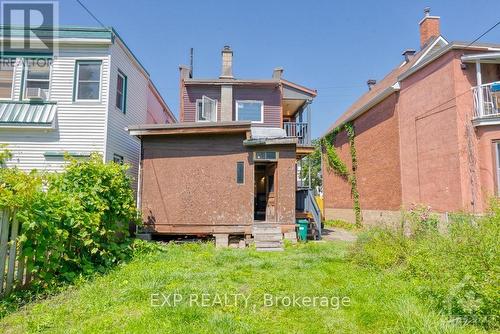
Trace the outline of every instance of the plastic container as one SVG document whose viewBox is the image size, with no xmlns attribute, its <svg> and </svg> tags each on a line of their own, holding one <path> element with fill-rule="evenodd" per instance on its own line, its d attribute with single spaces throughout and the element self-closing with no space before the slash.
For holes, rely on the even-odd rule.
<svg viewBox="0 0 500 334">
<path fill-rule="evenodd" d="M 301 241 L 305 241 L 307 240 L 308 224 L 309 224 L 308 220 L 302 219 L 301 220 L 297 220 L 297 235 L 299 240 Z"/>
</svg>

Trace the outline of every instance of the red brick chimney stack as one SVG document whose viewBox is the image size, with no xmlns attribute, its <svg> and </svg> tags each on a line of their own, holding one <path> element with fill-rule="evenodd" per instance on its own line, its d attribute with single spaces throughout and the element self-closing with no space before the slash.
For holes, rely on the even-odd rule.
<svg viewBox="0 0 500 334">
<path fill-rule="evenodd" d="M 440 16 L 430 16 L 430 7 L 426 7 L 424 10 L 424 18 L 419 22 L 420 30 L 420 44 L 421 48 L 424 48 L 431 38 L 440 36 Z"/>
</svg>

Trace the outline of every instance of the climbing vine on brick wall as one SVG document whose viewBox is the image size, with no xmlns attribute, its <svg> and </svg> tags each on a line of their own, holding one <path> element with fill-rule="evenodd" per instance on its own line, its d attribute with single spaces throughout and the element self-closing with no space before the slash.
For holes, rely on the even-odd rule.
<svg viewBox="0 0 500 334">
<path fill-rule="evenodd" d="M 351 193 L 353 200 L 353 208 L 355 215 L 356 225 L 360 226 L 362 219 L 361 210 L 359 200 L 359 193 L 357 189 L 357 179 L 356 175 L 357 165 L 357 158 L 355 144 L 355 128 L 353 122 L 348 122 L 336 128 L 323 138 L 322 145 L 326 157 L 327 167 L 350 184 L 351 188 Z M 338 155 L 335 149 L 334 144 L 336 137 L 341 130 L 345 130 L 347 134 L 350 148 L 351 162 L 351 172 Z"/>
</svg>

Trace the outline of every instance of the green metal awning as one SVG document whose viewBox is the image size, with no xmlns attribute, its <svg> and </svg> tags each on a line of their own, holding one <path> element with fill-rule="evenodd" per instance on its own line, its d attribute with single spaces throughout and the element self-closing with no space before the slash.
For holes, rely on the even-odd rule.
<svg viewBox="0 0 500 334">
<path fill-rule="evenodd" d="M 57 110 L 57 105 L 54 103 L 34 103 L 14 102 L 8 101 L 10 102 L 0 102 L 0 127 L 21 127 L 50 128 L 54 128 Z"/>
</svg>

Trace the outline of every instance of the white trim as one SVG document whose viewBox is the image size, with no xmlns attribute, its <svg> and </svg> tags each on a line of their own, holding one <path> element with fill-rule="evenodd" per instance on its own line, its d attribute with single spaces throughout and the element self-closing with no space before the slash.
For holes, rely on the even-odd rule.
<svg viewBox="0 0 500 334">
<path fill-rule="evenodd" d="M 203 106 L 203 97 L 199 99 L 196 99 L 195 112 L 195 122 L 217 122 L 218 120 L 218 100 L 216 99 L 212 99 L 207 96 L 203 96 L 206 97 L 214 101 L 215 101 L 215 121 L 209 120 L 200 120 L 198 119 L 199 113 L 199 103 L 202 103 Z"/>
<path fill-rule="evenodd" d="M 435 16 L 427 15 L 429 16 L 424 16 L 424 18 L 423 18 L 419 21 L 419 25 L 423 23 L 426 19 L 440 19 L 440 16 Z"/>
<path fill-rule="evenodd" d="M 425 53 L 420 56 L 419 59 L 411 66 L 413 67 L 417 66 L 429 53 L 438 43 L 445 43 L 441 46 L 443 47 L 449 44 L 442 36 L 439 36 L 428 48 L 425 52 Z"/>
<path fill-rule="evenodd" d="M 102 148 L 103 154 L 103 162 L 107 161 L 108 142 L 109 130 L 109 124 L 108 124 L 110 116 L 110 111 L 111 85 L 110 80 L 111 82 L 111 62 L 112 58 L 110 53 L 107 57 L 107 67 L 106 79 L 107 86 L 103 88 L 107 94 L 105 98 L 106 106 L 105 120 L 104 129 L 104 147 Z M 104 59 L 101 59 L 101 64 L 104 64 Z M 104 73 L 102 73 L 102 77 L 104 80 Z"/>
<path fill-rule="evenodd" d="M 100 39 L 78 38 L 57 38 L 52 40 L 47 40 L 54 42 L 54 44 L 63 44 L 68 45 L 72 44 L 93 45 L 112 45 L 111 39 Z M 7 39 L 13 44 L 17 46 L 23 46 L 26 41 L 26 39 L 18 37 L 14 37 L 10 38 L 0 37 L 0 43 L 2 43 Z M 41 41 L 38 39 L 30 39 L 30 45 L 35 46 L 46 46 L 43 38 Z"/>
<path fill-rule="evenodd" d="M 474 62 L 484 60 L 499 60 L 500 63 L 500 52 L 495 52 L 493 53 L 485 53 L 475 54 L 465 55 L 460 58 L 464 62 Z"/>
<path fill-rule="evenodd" d="M 255 121 L 251 120 L 252 123 L 256 123 L 260 124 L 264 123 L 264 101 L 260 100 L 236 100 L 235 103 L 236 110 L 235 113 L 236 121 L 239 121 L 239 114 L 238 107 L 238 103 L 260 103 L 261 107 L 261 114 L 260 121 Z M 249 120 L 243 120 L 246 121 L 251 121 Z"/>
<path fill-rule="evenodd" d="M 74 85 L 75 92 L 74 93 L 74 101 L 77 102 L 85 102 L 83 103 L 92 102 L 97 102 L 97 103 L 101 102 L 101 93 L 103 76 L 102 71 L 102 60 L 84 59 L 79 59 L 75 60 L 75 68 L 76 72 L 75 79 L 76 81 Z M 92 63 L 96 64 L 99 63 L 99 74 L 100 78 L 99 79 L 98 98 L 96 99 L 79 99 L 78 97 L 79 81 L 79 65 L 82 63 Z"/>
</svg>

